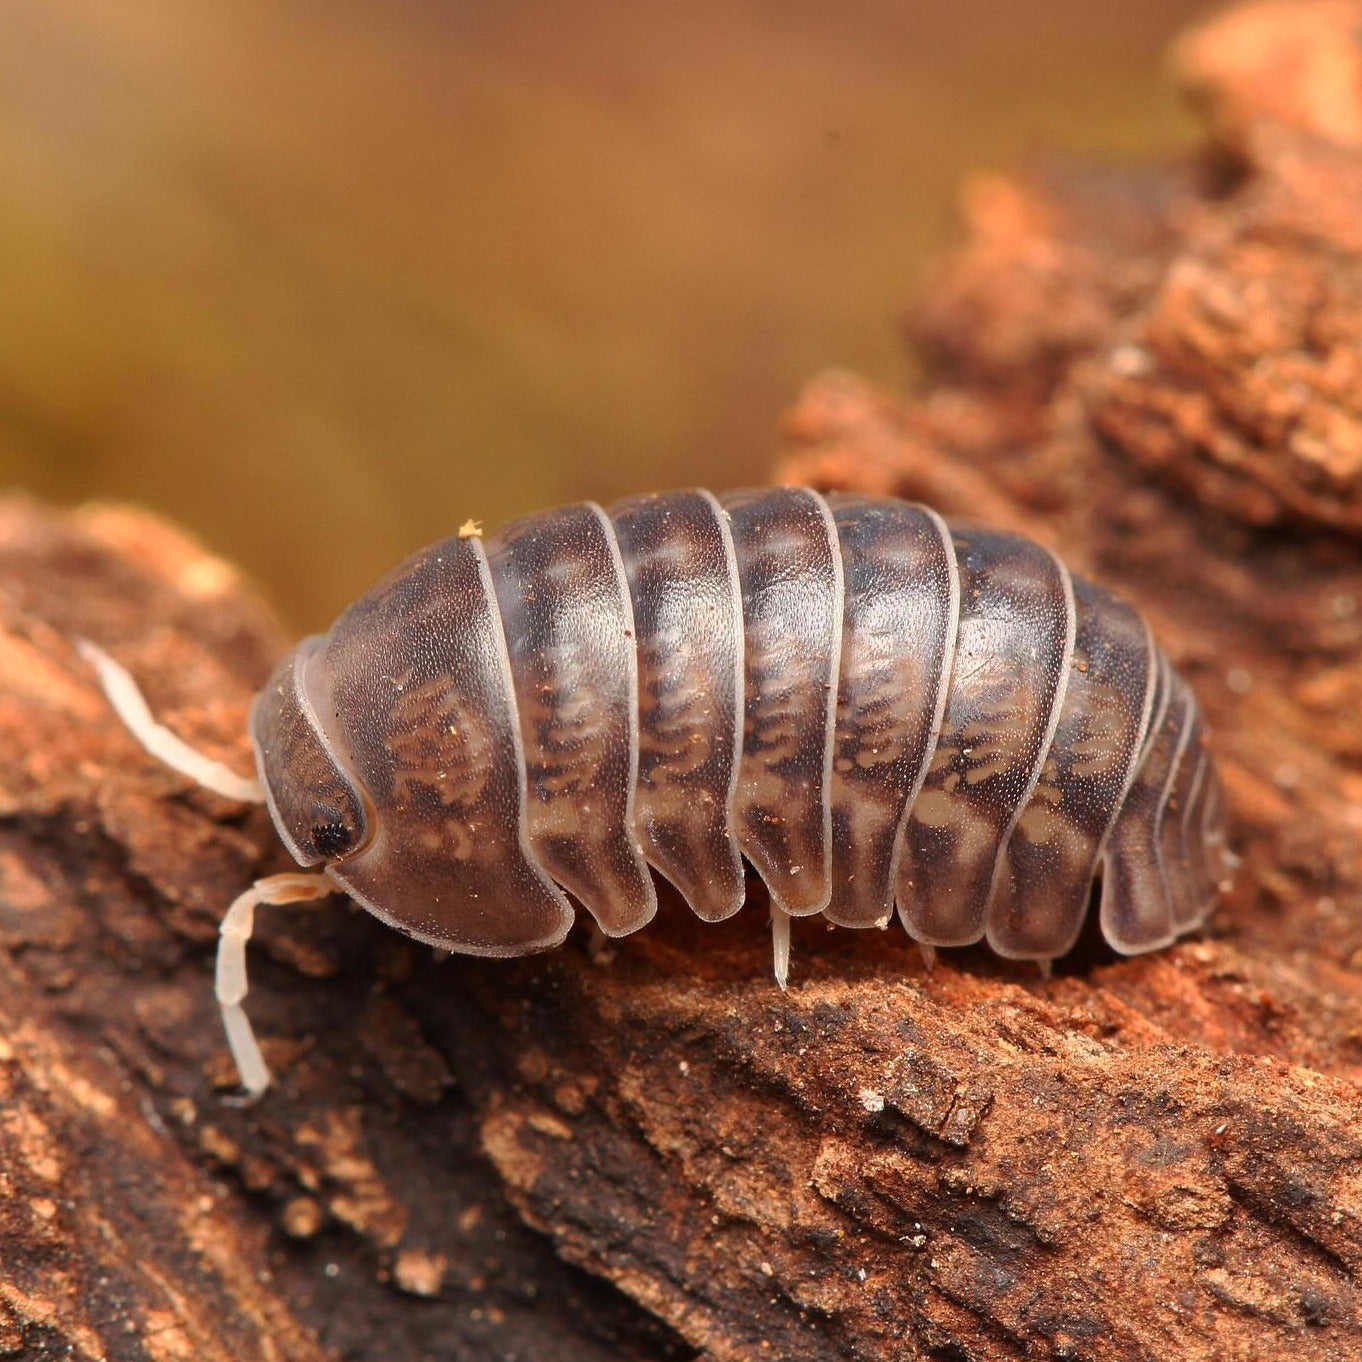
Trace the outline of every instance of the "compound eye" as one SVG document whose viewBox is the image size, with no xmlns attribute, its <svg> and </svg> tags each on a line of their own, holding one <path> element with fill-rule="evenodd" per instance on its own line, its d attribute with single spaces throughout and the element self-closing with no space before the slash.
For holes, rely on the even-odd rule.
<svg viewBox="0 0 1362 1362">
<path fill-rule="evenodd" d="M 343 809 L 328 802 L 318 802 L 313 805 L 310 840 L 317 855 L 328 861 L 341 859 L 357 847 L 361 839 L 361 830 Z"/>
</svg>

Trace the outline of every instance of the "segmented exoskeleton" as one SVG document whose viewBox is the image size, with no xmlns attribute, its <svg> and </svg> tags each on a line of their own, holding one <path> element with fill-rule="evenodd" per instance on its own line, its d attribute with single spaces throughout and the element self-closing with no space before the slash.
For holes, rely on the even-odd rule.
<svg viewBox="0 0 1362 1362">
<path fill-rule="evenodd" d="M 262 1089 L 268 1077 L 239 1003 L 245 991 L 244 944 L 254 906 L 342 890 L 380 918 L 416 938 L 459 952 L 510 957 L 561 944 L 581 903 L 609 937 L 639 930 L 656 912 L 655 868 L 709 922 L 734 915 L 745 899 L 744 857 L 768 886 L 781 984 L 788 967 L 789 917 L 818 914 L 843 927 L 885 927 L 895 911 L 924 949 L 986 941 L 1002 956 L 1048 961 L 1073 946 L 1099 873 L 1101 931 L 1118 952 L 1159 948 L 1204 920 L 1224 868 L 1219 788 L 1195 700 L 1131 606 L 1070 572 L 1052 552 L 1019 536 L 946 521 L 930 509 L 898 500 L 781 489 L 726 493 L 676 492 L 628 499 L 608 511 L 586 503 L 524 517 L 486 538 L 470 531 L 417 553 L 284 658 L 254 705 L 251 728 L 265 799 L 290 853 L 326 876 L 273 876 L 240 898 L 225 921 L 218 989 L 247 1088 Z M 120 680 L 101 657 L 107 685 Z"/>
</svg>

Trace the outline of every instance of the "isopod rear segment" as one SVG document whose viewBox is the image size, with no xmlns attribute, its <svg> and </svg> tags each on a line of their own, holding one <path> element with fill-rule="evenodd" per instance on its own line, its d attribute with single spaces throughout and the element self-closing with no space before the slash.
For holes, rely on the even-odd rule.
<svg viewBox="0 0 1362 1362">
<path fill-rule="evenodd" d="M 486 538 L 466 532 L 416 553 L 283 659 L 252 708 L 251 731 L 263 793 L 280 834 L 298 863 L 321 872 L 263 880 L 229 911 L 218 987 L 246 1088 L 259 1092 L 269 1078 L 239 1005 L 245 989 L 244 941 L 255 904 L 340 890 L 400 931 L 455 952 L 510 957 L 559 945 L 581 905 L 609 937 L 638 931 L 657 911 L 656 870 L 704 920 L 722 921 L 743 906 L 746 860 L 769 890 L 779 980 L 785 984 L 791 917 L 819 915 L 844 927 L 885 927 L 895 913 L 925 951 L 984 940 L 1002 956 L 1048 962 L 1074 945 L 1098 876 L 1102 933 L 1123 954 L 1161 948 L 1205 919 L 1226 866 L 1219 789 L 1195 698 L 1131 607 L 1023 537 L 945 521 L 929 508 L 900 501 L 783 488 L 729 493 L 665 492 L 602 508 L 584 503 L 525 517 Z M 106 687 L 131 725 L 177 761 L 125 699 L 116 665 L 99 656 Z"/>
</svg>

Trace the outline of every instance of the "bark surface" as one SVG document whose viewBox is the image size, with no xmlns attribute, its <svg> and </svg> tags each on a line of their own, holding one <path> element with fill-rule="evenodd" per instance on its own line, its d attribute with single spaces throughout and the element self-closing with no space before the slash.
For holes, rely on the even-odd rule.
<svg viewBox="0 0 1362 1362">
<path fill-rule="evenodd" d="M 761 900 L 725 926 L 703 926 L 671 898 L 647 931 L 593 955 L 582 939 L 533 961 L 442 961 L 339 902 L 261 912 L 249 1006 L 279 1080 L 259 1106 L 236 1107 L 210 986 L 219 911 L 252 877 L 286 867 L 266 817 L 196 790 L 146 757 L 112 717 L 69 640 L 90 636 L 134 670 L 159 715 L 190 741 L 246 770 L 245 708 L 284 639 L 235 573 L 143 513 L 102 507 L 62 514 L 14 500 L 0 513 L 0 1357 L 112 1359 L 802 1359 L 1340 1359 L 1362 1355 L 1362 665 L 1362 5 L 1331 1 L 1239 9 L 1185 39 L 1175 58 L 1208 118 L 1210 141 L 1188 165 L 1143 173 L 1063 166 L 977 180 L 964 195 L 962 236 L 907 326 L 926 378 L 907 401 L 840 374 L 815 381 L 788 418 L 782 478 L 907 495 L 1036 536 L 1143 608 L 1212 717 L 1242 869 L 1206 933 L 1153 956 L 1119 961 L 1090 934 L 1050 981 L 979 951 L 948 953 L 929 975 L 907 938 L 796 923 L 793 987 L 776 991 Z"/>
</svg>

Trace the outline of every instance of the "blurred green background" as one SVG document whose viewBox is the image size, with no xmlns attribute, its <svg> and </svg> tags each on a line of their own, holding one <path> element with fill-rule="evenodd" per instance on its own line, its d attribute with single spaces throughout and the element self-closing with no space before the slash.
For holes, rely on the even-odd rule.
<svg viewBox="0 0 1362 1362">
<path fill-rule="evenodd" d="M 15 0 L 0 7 L 0 479 L 51 498 L 130 497 L 172 515 L 258 577 L 294 626 L 315 627 L 402 554 L 476 516 L 488 522 L 564 499 L 697 483 L 731 485 L 763 478 L 775 448 L 775 421 L 808 375 L 835 364 L 899 387 L 910 379 L 893 324 L 946 228 L 961 177 L 1054 146 L 1110 156 L 1162 154 L 1188 134 L 1161 68 L 1165 42 L 1205 6 L 1182 0 L 689 0 L 679 3 L 500 0 L 231 0 Z"/>
</svg>

